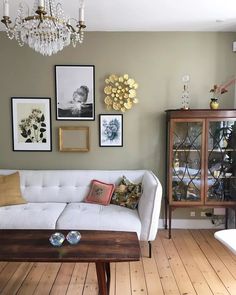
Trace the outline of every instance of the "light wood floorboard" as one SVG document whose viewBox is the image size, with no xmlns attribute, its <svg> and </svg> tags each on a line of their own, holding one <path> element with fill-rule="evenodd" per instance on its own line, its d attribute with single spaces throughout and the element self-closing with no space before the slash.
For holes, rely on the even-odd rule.
<svg viewBox="0 0 236 295">
<path fill-rule="evenodd" d="M 111 264 L 111 278 L 110 295 L 236 295 L 236 257 L 226 248 L 213 237 L 214 231 L 210 230 L 172 230 L 172 240 L 167 239 L 167 231 L 161 230 L 158 234 L 157 238 L 152 244 L 152 258 L 148 259 L 148 247 L 147 243 L 141 242 L 141 247 L 142 259 L 138 262 L 126 263 L 115 263 Z M 0 295 L 98 295 L 98 288 L 95 266 L 94 264 L 80 263 L 12 263 L 0 262 Z"/>
</svg>

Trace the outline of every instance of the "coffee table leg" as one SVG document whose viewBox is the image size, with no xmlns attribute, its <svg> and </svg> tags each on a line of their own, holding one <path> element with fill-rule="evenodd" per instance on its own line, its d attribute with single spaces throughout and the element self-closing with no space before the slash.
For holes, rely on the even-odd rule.
<svg viewBox="0 0 236 295">
<path fill-rule="evenodd" d="M 107 280 L 107 285 L 108 293 L 109 295 L 110 285 L 110 263 L 108 262 L 109 263 L 105 263 L 106 272 Z"/>
<path fill-rule="evenodd" d="M 97 262 L 96 263 L 96 269 L 98 282 L 99 290 L 99 295 L 109 295 L 110 276 L 110 267 L 109 263 Z"/>
</svg>

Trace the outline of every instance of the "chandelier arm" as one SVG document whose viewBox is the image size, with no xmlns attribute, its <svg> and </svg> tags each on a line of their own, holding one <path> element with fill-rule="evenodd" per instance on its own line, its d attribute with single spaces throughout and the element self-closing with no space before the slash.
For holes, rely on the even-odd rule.
<svg viewBox="0 0 236 295">
<path fill-rule="evenodd" d="M 12 25 L 12 21 L 11 21 L 10 17 L 7 16 L 3 16 L 2 20 L 1 21 L 6 27 L 8 30 L 14 31 L 17 26 L 16 27 L 16 23 L 15 21 L 14 25 L 10 26 L 11 23 Z"/>
<path fill-rule="evenodd" d="M 64 21 L 56 17 L 47 15 L 44 15 L 43 19 L 45 20 L 49 20 L 60 23 L 65 25 L 68 24 Z M 40 16 L 38 15 L 34 16 L 29 16 L 23 19 L 25 20 L 22 21 L 36 20 L 40 20 Z"/>
<path fill-rule="evenodd" d="M 13 22 L 9 19 L 11 18 L 7 16 L 3 16 L 2 20 L 1 21 L 6 27 L 8 29 L 14 29 L 14 27 L 10 28 L 10 26 L 9 25 Z"/>
<path fill-rule="evenodd" d="M 73 26 L 67 23 L 66 25 L 69 31 L 73 33 L 77 33 L 76 32 Z"/>
</svg>

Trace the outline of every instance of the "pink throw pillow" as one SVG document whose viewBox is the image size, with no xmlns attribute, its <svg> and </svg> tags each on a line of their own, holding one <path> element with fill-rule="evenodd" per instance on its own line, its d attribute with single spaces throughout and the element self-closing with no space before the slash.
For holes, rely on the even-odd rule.
<svg viewBox="0 0 236 295">
<path fill-rule="evenodd" d="M 104 205 L 109 205 L 111 198 L 115 188 L 115 186 L 114 184 L 110 184 L 104 183 L 100 181 L 96 180 L 92 180 L 92 185 L 89 193 L 87 197 L 85 198 L 85 202 L 90 203 L 94 203 Z"/>
</svg>

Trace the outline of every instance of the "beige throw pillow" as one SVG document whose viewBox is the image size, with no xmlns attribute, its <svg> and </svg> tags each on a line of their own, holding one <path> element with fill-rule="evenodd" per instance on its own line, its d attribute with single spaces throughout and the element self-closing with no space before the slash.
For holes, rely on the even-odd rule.
<svg viewBox="0 0 236 295">
<path fill-rule="evenodd" d="M 0 175 L 0 206 L 23 204 L 27 203 L 25 199 L 22 197 L 20 187 L 20 180 L 19 171 L 15 173 L 10 175 Z"/>
</svg>

